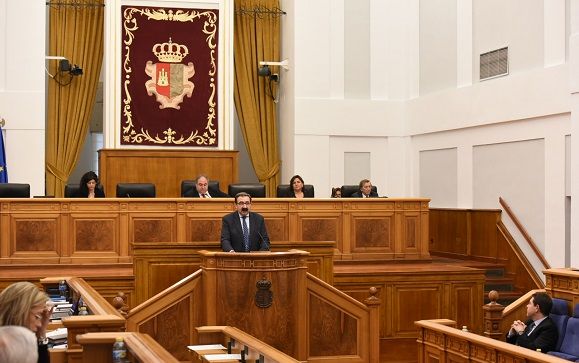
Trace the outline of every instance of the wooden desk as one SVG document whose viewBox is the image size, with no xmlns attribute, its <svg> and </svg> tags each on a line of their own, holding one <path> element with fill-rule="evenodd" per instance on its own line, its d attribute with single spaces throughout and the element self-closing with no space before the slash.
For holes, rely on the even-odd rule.
<svg viewBox="0 0 579 363">
<path fill-rule="evenodd" d="M 233 199 L 148 198 L 96 199 L 50 199 L 0 199 L 0 264 L 60 264 L 123 263 L 132 262 L 132 245 L 163 242 L 183 243 L 195 250 L 220 250 L 221 217 L 234 210 Z M 381 198 L 363 199 L 324 199 L 266 198 L 253 200 L 252 210 L 264 214 L 273 250 L 303 249 L 315 255 L 318 249 L 330 249 L 335 260 L 371 259 L 392 260 L 429 260 L 428 241 L 429 199 L 420 198 L 408 199 Z M 325 257 L 308 266 L 319 270 L 311 272 L 326 280 L 330 277 L 321 275 L 332 263 L 332 257 Z"/>
</svg>

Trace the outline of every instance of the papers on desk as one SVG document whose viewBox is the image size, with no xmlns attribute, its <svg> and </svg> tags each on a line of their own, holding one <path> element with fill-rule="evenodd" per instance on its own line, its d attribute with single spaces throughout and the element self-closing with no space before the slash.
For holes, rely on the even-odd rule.
<svg viewBox="0 0 579 363">
<path fill-rule="evenodd" d="M 241 360 L 241 354 L 209 354 L 203 356 L 203 359 L 209 362 L 237 362 Z"/>
<path fill-rule="evenodd" d="M 46 332 L 46 336 L 48 340 L 49 347 L 51 347 L 55 349 L 66 349 L 67 337 L 67 328 L 59 328 L 54 330 Z M 61 347 L 64 346 L 64 348 Z"/>
</svg>

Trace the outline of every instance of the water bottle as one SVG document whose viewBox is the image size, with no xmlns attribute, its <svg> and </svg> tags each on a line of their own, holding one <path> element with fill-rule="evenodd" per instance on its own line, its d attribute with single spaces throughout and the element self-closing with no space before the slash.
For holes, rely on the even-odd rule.
<svg viewBox="0 0 579 363">
<path fill-rule="evenodd" d="M 59 283 L 58 290 L 59 288 L 59 294 L 61 299 L 67 299 L 68 291 L 68 286 L 65 280 L 61 280 Z"/>
<path fill-rule="evenodd" d="M 127 351 L 126 346 L 122 337 L 117 337 L 112 349 L 112 359 L 113 363 L 124 363 L 128 362 L 127 357 Z"/>
</svg>

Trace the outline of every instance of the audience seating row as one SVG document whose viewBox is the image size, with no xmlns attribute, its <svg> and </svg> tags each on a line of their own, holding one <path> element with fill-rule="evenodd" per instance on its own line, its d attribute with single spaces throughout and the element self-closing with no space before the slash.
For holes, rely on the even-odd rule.
<svg viewBox="0 0 579 363">
<path fill-rule="evenodd" d="M 156 197 L 155 185 L 151 183 L 119 183 L 116 188 L 116 197 L 122 198 L 127 197 L 133 198 L 152 197 Z M 234 196 L 240 192 L 245 192 L 249 194 L 254 198 L 259 198 L 266 197 L 265 185 L 259 183 L 237 183 L 229 185 L 228 190 L 229 196 Z M 30 198 L 30 184 L 8 183 L 0 183 L 0 198 Z M 79 190 L 79 184 L 66 184 L 63 197 L 68 198 L 77 197 Z M 341 188 L 343 198 L 351 197 L 351 195 L 359 190 L 358 185 L 343 185 Z M 277 187 L 276 197 L 290 197 L 289 193 L 289 184 L 282 184 Z M 195 180 L 184 180 L 181 184 L 181 196 L 184 196 L 187 191 L 195 187 Z M 310 184 L 304 184 L 304 195 L 307 197 L 314 197 L 314 186 Z M 219 181 L 213 180 L 209 182 L 209 192 L 220 190 Z M 376 186 L 372 186 L 372 191 L 377 192 Z"/>
<path fill-rule="evenodd" d="M 573 316 L 568 316 L 568 302 L 565 300 L 554 298 L 553 301 L 553 307 L 550 316 L 557 327 L 559 334 L 559 338 L 556 347 L 556 351 L 549 352 L 548 354 L 571 361 L 579 362 L 579 303 L 574 306 Z"/>
</svg>

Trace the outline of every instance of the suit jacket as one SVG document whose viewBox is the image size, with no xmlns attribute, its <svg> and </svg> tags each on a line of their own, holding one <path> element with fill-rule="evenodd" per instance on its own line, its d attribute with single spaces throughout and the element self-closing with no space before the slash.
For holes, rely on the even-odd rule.
<svg viewBox="0 0 579 363">
<path fill-rule="evenodd" d="M 103 190 L 99 187 L 98 187 L 96 188 L 95 189 L 95 198 L 105 198 L 105 195 Z M 76 196 L 76 197 L 83 198 L 88 198 L 88 194 L 83 194 L 83 192 L 79 189 L 78 193 Z"/>
<path fill-rule="evenodd" d="M 208 190 L 208 192 L 212 198 L 229 198 L 230 196 L 226 193 L 223 192 L 219 190 Z M 195 198 L 199 198 L 200 196 L 196 188 L 194 187 L 185 192 L 183 196 L 184 197 Z"/>
<path fill-rule="evenodd" d="M 40 344 L 38 346 L 38 363 L 49 363 L 50 361 L 48 349 L 48 345 Z"/>
<path fill-rule="evenodd" d="M 290 190 L 286 189 L 280 197 L 289 198 L 295 198 L 296 196 L 293 190 L 294 189 Z M 309 190 L 304 190 L 304 198 L 313 198 L 314 196 L 311 189 L 307 189 Z"/>
<path fill-rule="evenodd" d="M 363 192 L 359 191 L 354 193 L 350 196 L 353 198 L 363 198 L 362 193 Z M 371 191 L 370 196 L 371 198 L 375 198 L 379 197 L 377 193 L 378 192 Z"/>
<path fill-rule="evenodd" d="M 221 245 L 223 251 L 228 252 L 232 250 L 239 252 L 244 252 L 243 234 L 240 220 L 238 212 L 236 211 L 226 215 L 222 218 Z M 249 212 L 249 235 L 250 251 L 269 251 L 270 241 L 267 232 L 264 219 L 260 214 L 253 212 Z"/>
<path fill-rule="evenodd" d="M 556 326 L 549 316 L 534 329 L 530 335 L 528 335 L 529 327 L 533 321 L 529 320 L 525 323 L 527 327 L 522 335 L 516 334 L 509 337 L 508 334 L 506 339 L 509 343 L 534 350 L 539 349 L 544 353 L 554 350 L 558 339 L 558 332 Z"/>
</svg>

